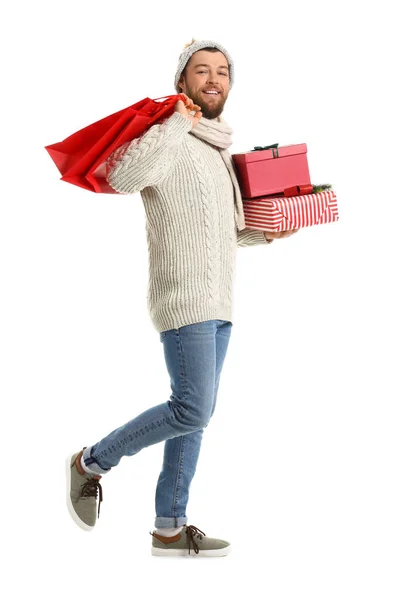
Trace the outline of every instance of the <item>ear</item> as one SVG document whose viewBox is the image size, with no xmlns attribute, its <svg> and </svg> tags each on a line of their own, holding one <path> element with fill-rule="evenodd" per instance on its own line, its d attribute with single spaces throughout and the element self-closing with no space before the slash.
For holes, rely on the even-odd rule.
<svg viewBox="0 0 400 600">
<path fill-rule="evenodd" d="M 182 87 L 181 88 L 180 92 L 184 92 L 184 87 L 183 87 L 185 83 L 185 78 L 183 74 L 182 73 L 178 82 L 178 86 Z"/>
</svg>

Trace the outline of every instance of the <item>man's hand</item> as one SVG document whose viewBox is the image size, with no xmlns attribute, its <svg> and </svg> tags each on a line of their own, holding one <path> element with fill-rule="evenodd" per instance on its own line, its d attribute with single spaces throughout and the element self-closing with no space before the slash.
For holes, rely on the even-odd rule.
<svg viewBox="0 0 400 600">
<path fill-rule="evenodd" d="M 298 231 L 298 229 L 293 229 L 295 230 L 288 230 L 279 232 L 265 231 L 264 230 L 264 235 L 267 240 L 271 240 L 276 239 L 289 237 L 290 236 Z"/>
<path fill-rule="evenodd" d="M 181 94 L 185 99 L 185 103 L 181 100 L 177 101 L 174 108 L 175 112 L 178 112 L 184 116 L 190 121 L 192 122 L 192 128 L 196 126 L 202 116 L 201 106 L 193 103 L 193 100 L 191 99 L 185 94 L 181 92 Z M 193 111 L 195 111 L 195 115 L 188 114 Z"/>
</svg>

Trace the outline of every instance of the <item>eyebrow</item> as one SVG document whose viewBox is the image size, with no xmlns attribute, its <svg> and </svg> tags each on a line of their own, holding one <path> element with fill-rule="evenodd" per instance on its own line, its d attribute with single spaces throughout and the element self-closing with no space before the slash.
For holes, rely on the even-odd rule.
<svg viewBox="0 0 400 600">
<path fill-rule="evenodd" d="M 202 66 L 208 67 L 211 65 L 205 64 L 198 64 L 193 68 L 196 68 Z M 224 65 L 221 66 L 217 68 L 223 68 L 228 69 L 228 67 Z"/>
</svg>

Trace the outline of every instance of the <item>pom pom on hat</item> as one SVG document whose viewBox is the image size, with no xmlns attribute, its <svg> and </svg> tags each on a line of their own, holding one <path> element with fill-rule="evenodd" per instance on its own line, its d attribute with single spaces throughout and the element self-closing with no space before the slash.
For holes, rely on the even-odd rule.
<svg viewBox="0 0 400 600">
<path fill-rule="evenodd" d="M 199 50 L 209 47 L 216 48 L 224 54 L 227 60 L 229 68 L 229 89 L 231 89 L 234 81 L 234 67 L 233 62 L 229 54 L 224 47 L 220 44 L 211 40 L 195 40 L 193 37 L 191 42 L 185 44 L 184 48 L 179 57 L 177 70 L 175 75 L 174 86 L 177 93 L 181 91 L 178 83 L 183 70 L 193 54 Z"/>
<path fill-rule="evenodd" d="M 193 37 L 192 40 L 192 41 L 186 44 L 185 43 L 184 49 L 188 47 L 192 44 L 197 41 L 197 39 L 196 41 Z"/>
</svg>

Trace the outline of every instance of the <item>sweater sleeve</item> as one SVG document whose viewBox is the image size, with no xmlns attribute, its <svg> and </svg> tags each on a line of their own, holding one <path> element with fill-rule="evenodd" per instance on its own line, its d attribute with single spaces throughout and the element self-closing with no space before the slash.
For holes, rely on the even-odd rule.
<svg viewBox="0 0 400 600">
<path fill-rule="evenodd" d="M 267 240 L 264 234 L 264 231 L 260 230 L 255 230 L 248 228 L 246 228 L 240 231 L 237 231 L 237 244 L 240 248 L 240 246 L 246 246 L 264 244 L 269 244 L 274 240 Z"/>
<path fill-rule="evenodd" d="M 142 190 L 143 188 L 159 184 L 168 174 L 172 168 L 179 151 L 181 141 L 186 133 L 190 131 L 192 124 L 185 116 L 175 111 L 168 119 L 149 128 L 142 136 L 124 144 L 115 150 L 107 160 L 106 179 L 113 189 L 122 194 L 132 194 Z"/>
</svg>

